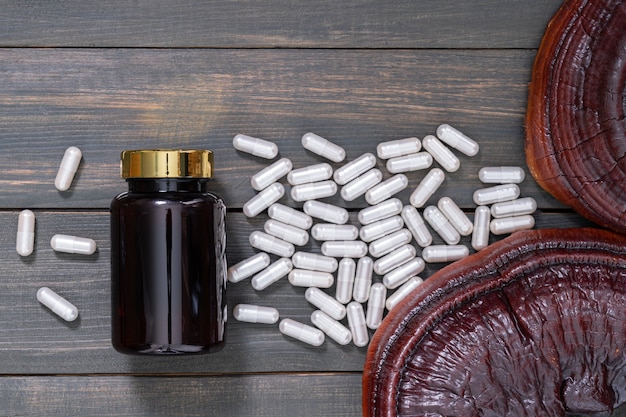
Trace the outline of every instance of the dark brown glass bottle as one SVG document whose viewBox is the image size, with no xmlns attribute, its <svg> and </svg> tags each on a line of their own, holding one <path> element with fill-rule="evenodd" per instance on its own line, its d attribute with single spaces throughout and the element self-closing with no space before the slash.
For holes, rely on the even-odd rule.
<svg viewBox="0 0 626 417">
<path fill-rule="evenodd" d="M 122 177 L 128 181 L 129 191 L 116 196 L 111 205 L 112 331 L 112 343 L 117 351 L 134 354 L 182 354 L 215 352 L 223 347 L 226 316 L 225 206 L 221 198 L 207 191 L 207 183 L 212 174 L 213 159 L 211 151 L 153 150 L 139 150 L 122 152 Z"/>
</svg>

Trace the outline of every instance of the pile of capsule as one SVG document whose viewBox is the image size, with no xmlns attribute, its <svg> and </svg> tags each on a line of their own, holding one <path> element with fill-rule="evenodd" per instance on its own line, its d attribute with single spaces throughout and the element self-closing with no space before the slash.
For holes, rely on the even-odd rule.
<svg viewBox="0 0 626 417">
<path fill-rule="evenodd" d="M 316 308 L 309 318 L 313 326 L 288 318 L 282 319 L 278 327 L 282 333 L 314 346 L 322 345 L 327 335 L 340 345 L 352 343 L 361 348 L 369 343 L 369 329 L 376 330 L 383 319 L 385 310 L 389 311 L 424 281 L 418 276 L 425 268 L 425 262 L 453 262 L 469 255 L 469 248 L 459 244 L 462 236 L 471 236 L 473 249 L 480 250 L 488 246 L 490 233 L 502 234 L 533 227 L 536 204 L 532 198 L 520 199 L 518 183 L 524 179 L 524 171 L 518 167 L 485 167 L 479 171 L 481 182 L 498 185 L 477 189 L 472 197 L 478 206 L 473 223 L 450 197 L 442 197 L 436 205 L 425 206 L 446 178 L 445 172 L 452 173 L 459 169 L 460 161 L 450 148 L 472 157 L 479 152 L 479 144 L 456 129 L 444 123 L 437 130 L 437 136 L 429 135 L 422 139 L 409 138 L 380 143 L 377 147 L 378 158 L 386 161 L 386 169 L 392 176 L 384 181 L 375 154 L 366 153 L 335 170 L 327 162 L 295 169 L 288 158 L 281 158 L 251 177 L 251 185 L 258 193 L 243 205 L 244 215 L 254 217 L 266 210 L 269 216 L 262 231 L 253 231 L 249 238 L 251 246 L 262 251 L 228 268 L 228 281 L 235 283 L 251 278 L 251 286 L 259 292 L 287 276 L 292 285 L 306 288 L 305 299 Z M 343 148 L 313 133 L 306 133 L 301 139 L 304 148 L 335 163 L 343 162 L 347 153 Z M 232 313 L 238 321 L 273 324 L 281 318 L 278 310 L 272 307 L 238 303 Z M 237 150 L 268 159 L 274 159 L 278 153 L 277 145 L 269 141 L 240 134 L 234 137 L 233 144 Z M 358 212 L 359 227 L 349 223 L 349 212 L 344 208 L 318 200 L 337 194 L 339 185 L 342 199 L 350 202 L 363 195 L 369 206 Z M 408 206 L 394 196 L 409 186 L 406 172 L 430 169 L 410 196 Z M 278 181 L 286 176 L 291 188 L 290 195 L 295 202 L 303 202 L 302 211 L 277 202 L 285 195 L 285 186 Z M 309 240 L 309 228 L 312 237 L 321 244 L 320 253 L 296 251 L 296 246 L 306 245 Z M 446 245 L 433 245 L 433 239 L 427 224 L 445 241 Z M 422 248 L 419 258 L 412 239 Z M 272 263 L 268 254 L 278 255 L 279 259 Z M 443 168 L 430 168 L 434 161 Z M 381 277 L 381 282 L 374 282 L 374 274 Z M 334 296 L 327 292 L 335 284 Z"/>
</svg>

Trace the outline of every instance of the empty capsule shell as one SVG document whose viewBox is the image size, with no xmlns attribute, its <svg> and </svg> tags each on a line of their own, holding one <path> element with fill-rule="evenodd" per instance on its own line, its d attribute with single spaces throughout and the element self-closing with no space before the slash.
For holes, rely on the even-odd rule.
<svg viewBox="0 0 626 417">
<path fill-rule="evenodd" d="M 517 199 L 520 194 L 520 188 L 515 184 L 503 184 L 495 186 L 479 189 L 474 192 L 473 197 L 474 202 L 478 205 L 487 205 Z"/>
<path fill-rule="evenodd" d="M 397 174 L 373 187 L 365 193 L 365 199 L 369 204 L 374 205 L 379 203 L 391 197 L 406 188 L 409 182 L 407 177 L 403 174 Z"/>
<path fill-rule="evenodd" d="M 473 140 L 457 129 L 447 124 L 442 124 L 437 129 L 436 133 L 438 138 L 451 147 L 458 150 L 468 156 L 473 156 L 477 154 L 479 150 L 479 145 Z"/>
<path fill-rule="evenodd" d="M 278 155 L 278 148 L 275 143 L 262 139 L 241 134 L 237 134 L 233 139 L 233 145 L 235 149 L 244 152 L 267 159 L 272 159 Z"/>
<path fill-rule="evenodd" d="M 410 196 L 410 203 L 415 207 L 423 207 L 431 196 L 433 195 L 445 180 L 445 174 L 440 168 L 434 168 L 428 172 Z"/>
<path fill-rule="evenodd" d="M 355 278 L 356 264 L 353 259 L 345 258 L 339 262 L 339 266 L 337 276 L 336 294 L 335 297 L 337 301 L 343 304 L 350 302 L 352 295 L 354 282 Z"/>
<path fill-rule="evenodd" d="M 333 175 L 333 178 L 337 184 L 342 185 L 346 184 L 372 168 L 376 166 L 376 159 L 374 155 L 370 153 L 365 153 L 356 159 L 337 169 Z"/>
<path fill-rule="evenodd" d="M 448 172 L 456 172 L 460 167 L 460 160 L 442 143 L 433 135 L 427 135 L 422 141 L 424 149 L 428 151 L 437 162 Z"/>
<path fill-rule="evenodd" d="M 328 256 L 335 257 L 358 258 L 367 255 L 368 246 L 362 241 L 355 240 L 353 241 L 326 241 L 321 246 L 321 251 L 323 255 Z"/>
<path fill-rule="evenodd" d="M 364 194 L 371 188 L 378 184 L 382 181 L 383 176 L 381 171 L 375 168 L 368 171 L 342 187 L 340 194 L 345 201 L 352 201 Z"/>
<path fill-rule="evenodd" d="M 58 170 L 55 180 L 55 187 L 60 191 L 65 191 L 69 189 L 82 158 L 82 153 L 80 149 L 74 146 L 73 146 L 66 149 Z"/>
<path fill-rule="evenodd" d="M 429 206 L 424 209 L 423 216 L 426 221 L 445 242 L 449 245 L 456 245 L 460 240 L 460 235 L 458 232 L 436 206 Z"/>
<path fill-rule="evenodd" d="M 324 343 L 325 338 L 324 333 L 320 330 L 316 328 L 294 320 L 287 318 L 280 321 L 279 328 L 280 332 L 286 335 L 313 346 L 319 346 Z"/>
<path fill-rule="evenodd" d="M 425 263 L 423 259 L 418 257 L 415 257 L 404 264 L 390 271 L 383 276 L 383 282 L 384 286 L 390 289 L 394 289 L 405 283 L 410 278 L 418 274 L 423 271 L 425 267 Z"/>
<path fill-rule="evenodd" d="M 318 223 L 312 227 L 311 232 L 313 238 L 319 241 L 336 240 L 354 240 L 359 236 L 359 231 L 357 227 L 353 225 L 341 225 L 325 223 Z"/>
<path fill-rule="evenodd" d="M 297 169 L 295 169 L 288 173 L 287 180 L 291 185 L 298 185 L 311 182 L 316 182 L 330 179 L 333 174 L 333 168 L 327 163 L 321 163 Z"/>
<path fill-rule="evenodd" d="M 249 242 L 251 246 L 262 251 L 274 254 L 283 257 L 291 257 L 295 251 L 294 245 L 276 237 L 260 231 L 253 231 L 249 237 Z"/>
<path fill-rule="evenodd" d="M 527 197 L 499 203 L 491 205 L 491 214 L 494 218 L 498 218 L 531 214 L 535 212 L 537 207 L 536 201 L 531 197 Z"/>
<path fill-rule="evenodd" d="M 465 214 L 450 197 L 443 197 L 438 202 L 438 208 L 450 222 L 457 231 L 463 236 L 467 236 L 471 234 L 473 229 L 473 224 Z"/>
<path fill-rule="evenodd" d="M 285 276 L 292 270 L 293 266 L 292 262 L 287 258 L 281 258 L 254 276 L 251 280 L 251 285 L 255 290 L 260 291 L 265 289 Z"/>
<path fill-rule="evenodd" d="M 379 275 L 383 275 L 411 260 L 416 257 L 416 250 L 412 245 L 406 244 L 386 255 L 380 258 L 374 262 L 374 272 Z"/>
<path fill-rule="evenodd" d="M 399 230 L 404 226 L 404 222 L 400 216 L 394 216 L 371 223 L 360 228 L 359 235 L 364 242 L 370 242 L 392 233 Z"/>
<path fill-rule="evenodd" d="M 412 239 L 412 235 L 410 231 L 406 229 L 402 229 L 373 241 L 369 245 L 369 251 L 370 255 L 377 258 L 383 256 L 405 244 L 409 243 Z"/>
<path fill-rule="evenodd" d="M 287 158 L 282 158 L 266 167 L 252 176 L 251 183 L 252 188 L 258 191 L 265 189 L 268 186 L 274 183 L 291 171 L 292 167 L 292 162 Z"/>
<path fill-rule="evenodd" d="M 433 245 L 422 249 L 422 257 L 425 261 L 430 263 L 445 262 L 452 262 L 463 258 L 469 255 L 469 251 L 467 247 L 463 245 Z"/>
<path fill-rule="evenodd" d="M 345 158 L 345 150 L 341 147 L 320 136 L 310 132 L 303 135 L 301 142 L 304 148 L 318 155 L 337 163 L 342 162 Z"/>
<path fill-rule="evenodd" d="M 414 154 L 406 155 L 390 159 L 386 162 L 386 167 L 389 172 L 393 174 L 398 173 L 415 171 L 428 168 L 432 165 L 433 161 L 432 155 L 427 152 L 420 152 Z"/>
<path fill-rule="evenodd" d="M 277 309 L 272 307 L 268 307 L 249 304 L 237 304 L 233 310 L 233 314 L 236 320 L 243 322 L 255 323 L 272 324 L 276 323 L 279 318 L 279 313 Z"/>
<path fill-rule="evenodd" d="M 269 218 L 264 225 L 264 231 L 268 234 L 298 246 L 302 246 L 309 242 L 309 234 L 305 230 L 292 226 L 286 224 Z"/>
<path fill-rule="evenodd" d="M 291 196 L 294 201 L 299 201 L 313 200 L 332 196 L 336 194 L 337 190 L 337 186 L 335 182 L 331 180 L 302 184 L 291 187 Z"/>
<path fill-rule="evenodd" d="M 30 210 L 22 210 L 18 217 L 18 224 L 16 238 L 16 251 L 21 256 L 27 256 L 33 253 L 35 236 L 35 214 Z"/>
<path fill-rule="evenodd" d="M 420 151 L 422 145 L 419 139 L 415 137 L 408 138 L 379 143 L 377 147 L 377 154 L 380 159 L 388 159 L 404 155 L 416 153 Z"/>
<path fill-rule="evenodd" d="M 382 321 L 385 305 L 387 289 L 382 283 L 376 283 L 371 286 L 369 299 L 367 307 L 366 322 L 367 327 L 374 330 L 378 328 Z"/>
<path fill-rule="evenodd" d="M 314 325 L 325 333 L 329 337 L 339 344 L 342 345 L 346 345 L 350 343 L 352 339 L 352 335 L 349 329 L 322 311 L 316 310 L 311 315 L 311 321 Z"/>
<path fill-rule="evenodd" d="M 229 281 L 233 283 L 239 282 L 253 275 L 262 270 L 270 264 L 270 258 L 267 253 L 261 252 L 238 263 L 228 268 L 227 273 L 228 282 Z"/>
<path fill-rule="evenodd" d="M 358 220 L 363 225 L 367 225 L 376 221 L 397 215 L 402 211 L 403 204 L 398 198 L 391 198 L 375 205 L 360 210 L 358 214 Z"/>
<path fill-rule="evenodd" d="M 413 291 L 419 287 L 424 281 L 419 277 L 415 276 L 410 278 L 400 287 L 391 295 L 388 297 L 385 304 L 388 311 L 391 311 L 401 301 L 409 295 Z"/>
<path fill-rule="evenodd" d="M 291 285 L 301 287 L 309 287 L 328 288 L 332 286 L 334 282 L 334 278 L 332 274 L 325 272 L 302 269 L 293 269 L 289 274 L 288 279 Z"/>
<path fill-rule="evenodd" d="M 306 269 L 319 271 L 332 273 L 337 270 L 338 264 L 337 260 L 331 257 L 325 256 L 319 254 L 306 252 L 296 252 L 292 258 L 293 266 L 300 269 Z"/>
<path fill-rule="evenodd" d="M 47 307 L 60 317 L 69 322 L 74 321 L 79 315 L 78 309 L 71 303 L 47 287 L 41 287 L 37 292 L 36 297 L 39 302 Z"/>
<path fill-rule="evenodd" d="M 95 241 L 89 238 L 85 238 L 68 235 L 56 234 L 51 239 L 51 245 L 52 249 L 58 252 L 87 255 L 95 253 L 97 246 Z"/>
<path fill-rule="evenodd" d="M 474 249 L 478 251 L 483 249 L 488 246 L 489 241 L 490 211 L 489 207 L 485 206 L 478 206 L 475 211 L 472 237 L 471 244 Z"/>
<path fill-rule="evenodd" d="M 304 202 L 303 209 L 306 214 L 324 221 L 336 224 L 345 224 L 349 219 L 349 214 L 346 209 L 330 204 L 313 200 Z"/>
<path fill-rule="evenodd" d="M 269 217 L 276 220 L 295 227 L 305 230 L 309 229 L 313 223 L 311 216 L 293 208 L 289 207 L 279 203 L 275 203 L 268 207 L 268 213 Z"/>
<path fill-rule="evenodd" d="M 305 297 L 307 301 L 327 314 L 332 318 L 336 320 L 342 320 L 346 314 L 345 306 L 322 290 L 316 287 L 309 287 L 305 292 Z"/>
<path fill-rule="evenodd" d="M 515 231 L 531 229 L 534 227 L 535 223 L 534 217 L 531 215 L 524 215 L 520 216 L 508 217 L 503 218 L 493 219 L 490 223 L 490 231 L 495 235 L 499 235 L 511 233 L 515 232 Z"/>
<path fill-rule="evenodd" d="M 407 205 L 401 210 L 401 216 L 406 226 L 411 232 L 415 240 L 421 248 L 428 246 L 432 243 L 432 237 L 422 217 L 413 206 Z"/>
<path fill-rule="evenodd" d="M 254 217 L 284 196 L 285 190 L 283 185 L 279 183 L 274 183 L 257 194 L 244 204 L 243 209 L 244 214 L 248 217 Z"/>
<path fill-rule="evenodd" d="M 367 301 L 372 281 L 373 267 L 373 260 L 368 257 L 363 257 L 358 260 L 356 267 L 355 278 L 353 288 L 353 299 L 358 302 L 362 303 Z"/>
<path fill-rule="evenodd" d="M 513 166 L 499 166 L 497 167 L 484 167 L 479 170 L 478 176 L 481 182 L 486 183 L 495 183 L 497 184 L 514 183 L 518 184 L 524 181 L 525 173 L 521 167 Z"/>
<path fill-rule="evenodd" d="M 363 347 L 367 345 L 369 341 L 369 335 L 367 329 L 365 315 L 362 305 L 355 301 L 351 301 L 347 307 L 347 314 L 348 322 L 352 335 L 353 343 L 358 347 Z"/>
</svg>

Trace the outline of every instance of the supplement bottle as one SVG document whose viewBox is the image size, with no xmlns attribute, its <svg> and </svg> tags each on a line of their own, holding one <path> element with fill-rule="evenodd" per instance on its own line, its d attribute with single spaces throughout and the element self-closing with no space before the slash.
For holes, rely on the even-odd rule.
<svg viewBox="0 0 626 417">
<path fill-rule="evenodd" d="M 208 191 L 207 183 L 212 176 L 213 154 L 207 150 L 129 150 L 121 153 L 121 176 L 127 180 L 129 191 L 118 195 L 111 204 L 112 342 L 115 349 L 124 353 L 165 355 L 215 352 L 223 347 L 226 316 L 226 298 L 225 291 L 227 267 L 225 255 L 225 204 L 221 198 Z"/>
</svg>

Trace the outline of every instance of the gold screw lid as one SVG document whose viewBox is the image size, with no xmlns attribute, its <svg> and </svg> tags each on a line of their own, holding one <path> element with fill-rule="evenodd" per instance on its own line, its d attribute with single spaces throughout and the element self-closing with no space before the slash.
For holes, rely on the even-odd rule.
<svg viewBox="0 0 626 417">
<path fill-rule="evenodd" d="M 121 174 L 122 178 L 211 178 L 213 171 L 213 153 L 209 150 L 169 150 L 157 149 L 155 150 L 127 150 L 122 152 L 121 157 Z"/>
</svg>

